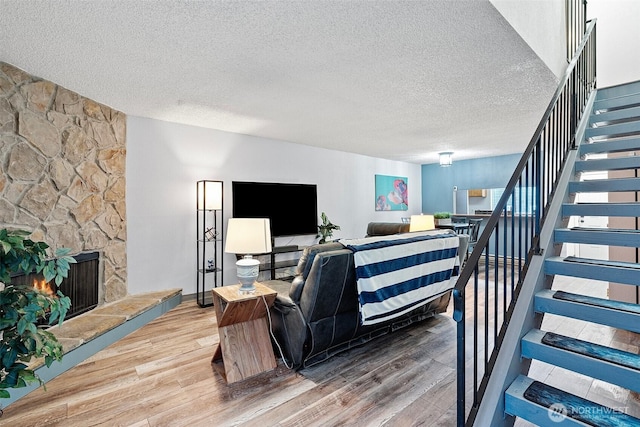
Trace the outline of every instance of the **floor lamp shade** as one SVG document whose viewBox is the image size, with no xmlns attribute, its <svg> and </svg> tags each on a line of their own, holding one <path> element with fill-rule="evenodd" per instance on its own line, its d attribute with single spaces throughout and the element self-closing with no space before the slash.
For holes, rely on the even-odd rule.
<svg viewBox="0 0 640 427">
<path fill-rule="evenodd" d="M 435 229 L 435 220 L 433 215 L 412 215 L 410 219 L 410 225 L 409 232 L 420 231 L 431 230 Z"/>
<path fill-rule="evenodd" d="M 255 288 L 254 283 L 259 275 L 259 261 L 251 256 L 257 254 L 269 253 L 272 249 L 271 240 L 270 223 L 269 219 L 255 218 L 231 218 L 228 223 L 226 236 L 225 252 L 243 255 L 245 256 L 236 262 L 237 270 L 237 275 L 241 284 L 240 291 L 250 293 L 255 292 Z"/>
<path fill-rule="evenodd" d="M 197 182 L 197 209 L 204 210 L 218 210 L 222 209 L 222 181 L 211 181 L 203 180 Z"/>
</svg>

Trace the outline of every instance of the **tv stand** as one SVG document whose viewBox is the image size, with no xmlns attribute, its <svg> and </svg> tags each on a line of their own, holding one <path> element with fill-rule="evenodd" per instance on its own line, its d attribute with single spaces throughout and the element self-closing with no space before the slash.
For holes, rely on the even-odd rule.
<svg viewBox="0 0 640 427">
<path fill-rule="evenodd" d="M 270 280 L 276 280 L 276 271 L 282 269 L 296 266 L 300 257 L 300 254 L 296 254 L 294 258 L 278 260 L 278 255 L 294 253 L 300 252 L 304 250 L 304 247 L 300 247 L 296 245 L 289 245 L 285 246 L 273 247 L 271 252 L 265 255 L 269 255 L 269 261 L 266 263 L 260 263 L 260 271 L 270 271 Z M 285 280 L 288 278 L 278 278 L 281 280 Z"/>
<path fill-rule="evenodd" d="M 286 246 L 272 247 L 272 253 L 281 253 L 294 252 L 300 250 L 298 246 L 296 245 L 290 245 Z"/>
</svg>

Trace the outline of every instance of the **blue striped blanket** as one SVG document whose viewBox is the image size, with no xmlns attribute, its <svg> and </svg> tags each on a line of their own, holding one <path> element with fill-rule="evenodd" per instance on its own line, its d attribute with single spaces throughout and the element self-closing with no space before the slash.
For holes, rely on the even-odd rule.
<svg viewBox="0 0 640 427">
<path fill-rule="evenodd" d="M 369 325 L 395 318 L 425 304 L 453 288 L 459 274 L 459 259 L 457 255 L 459 243 L 457 235 L 441 230 L 345 240 L 338 241 L 354 252 L 358 293 L 362 325 Z"/>
</svg>

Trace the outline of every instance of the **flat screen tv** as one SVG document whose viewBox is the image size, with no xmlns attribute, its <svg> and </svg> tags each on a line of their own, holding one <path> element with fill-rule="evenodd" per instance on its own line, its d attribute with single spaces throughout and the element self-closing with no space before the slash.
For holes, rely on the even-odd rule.
<svg viewBox="0 0 640 427">
<path fill-rule="evenodd" d="M 232 206 L 234 218 L 269 218 L 271 223 L 271 232 L 274 237 L 298 235 L 317 234 L 317 185 L 306 184 L 269 183 L 263 182 L 244 182 L 232 181 Z"/>
</svg>

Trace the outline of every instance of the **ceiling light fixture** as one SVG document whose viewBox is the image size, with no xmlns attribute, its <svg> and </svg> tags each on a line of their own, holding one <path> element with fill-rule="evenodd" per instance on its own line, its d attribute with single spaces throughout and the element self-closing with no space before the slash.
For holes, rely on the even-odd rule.
<svg viewBox="0 0 640 427">
<path fill-rule="evenodd" d="M 439 153 L 439 163 L 441 167 L 447 167 L 452 165 L 452 160 L 453 152 L 443 152 Z"/>
</svg>

